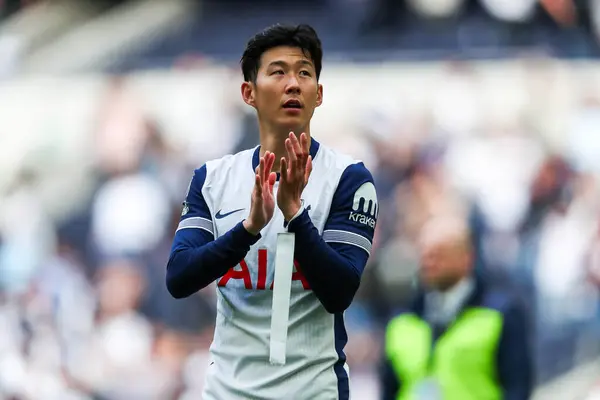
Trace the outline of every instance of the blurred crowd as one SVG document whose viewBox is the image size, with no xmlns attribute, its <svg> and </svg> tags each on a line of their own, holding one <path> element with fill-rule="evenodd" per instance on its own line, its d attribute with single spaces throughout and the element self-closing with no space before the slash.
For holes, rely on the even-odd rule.
<svg viewBox="0 0 600 400">
<path fill-rule="evenodd" d="M 483 74 L 473 63 L 442 63 L 436 79 L 391 66 L 389 75 L 376 68 L 364 73 L 365 87 L 343 66 L 324 76 L 325 100 L 335 104 L 316 111 L 313 135 L 319 140 L 363 159 L 374 174 L 381 204 L 373 254 L 355 302 L 346 315 L 350 340 L 347 350 L 356 398 L 376 399 L 377 385 L 374 377 L 381 352 L 381 334 L 388 317 L 409 301 L 415 282 L 418 259 L 413 242 L 424 220 L 438 213 L 454 213 L 469 221 L 477 251 L 477 269 L 518 282 L 535 315 L 537 376 L 540 383 L 600 355 L 600 311 L 599 307 L 600 271 L 600 102 L 596 74 L 580 74 L 576 67 L 545 61 L 527 61 L 510 80 L 502 80 L 512 67 L 499 65 Z M 11 178 L 0 197 L 0 399 L 199 399 L 215 317 L 215 287 L 210 287 L 184 300 L 172 300 L 164 284 L 166 261 L 192 171 L 208 159 L 258 144 L 255 115 L 233 101 L 228 122 L 191 117 L 192 132 L 175 134 L 185 126 L 175 126 L 143 106 L 148 101 L 134 89 L 135 76 L 104 79 L 94 108 L 90 138 L 69 149 L 83 161 L 77 164 L 59 158 L 32 157 Z M 187 85 L 186 72 L 172 71 L 147 96 L 168 85 L 187 88 L 205 99 L 196 109 L 225 104 L 204 84 Z M 176 95 L 161 97 L 161 107 L 171 107 L 174 121 L 191 115 L 183 110 L 195 98 Z M 221 97 L 236 96 L 237 79 L 227 72 L 212 80 Z M 74 100 L 58 81 L 47 86 L 63 93 L 67 110 L 60 119 L 77 119 Z M 366 97 L 348 105 L 348 90 Z M 211 75 L 211 67 L 198 65 L 196 73 Z M 41 111 L 34 107 L 24 115 L 37 119 Z M 67 182 L 56 192 L 58 171 Z M 44 132 L 21 140 L 43 141 Z M 47 201 L 48 186 L 54 186 L 53 201 Z M 20 142 L 17 130 L 10 143 Z M 27 127 L 26 120 L 12 120 Z"/>
<path fill-rule="evenodd" d="M 0 20 L 8 17 L 16 13 L 21 10 L 26 6 L 34 1 L 22 0 L 0 0 Z"/>
<path fill-rule="evenodd" d="M 396 60 L 437 60 L 445 58 L 476 59 L 493 59 L 509 57 L 521 57 L 523 53 L 534 51 L 555 57 L 580 59 L 600 56 L 600 3 L 593 0 L 312 0 L 301 2 L 263 0 L 250 2 L 241 0 L 199 1 L 198 11 L 189 13 L 190 19 L 184 26 L 154 41 L 136 53 L 118 60 L 111 70 L 120 72 L 158 66 L 167 67 L 176 60 L 183 64 L 194 58 L 215 58 L 221 61 L 235 62 L 239 57 L 247 38 L 263 27 L 277 22 L 308 23 L 315 27 L 324 43 L 326 58 L 368 62 Z M 215 37 L 220 40 L 202 40 Z M 241 10 L 232 14 L 232 9 Z"/>
</svg>

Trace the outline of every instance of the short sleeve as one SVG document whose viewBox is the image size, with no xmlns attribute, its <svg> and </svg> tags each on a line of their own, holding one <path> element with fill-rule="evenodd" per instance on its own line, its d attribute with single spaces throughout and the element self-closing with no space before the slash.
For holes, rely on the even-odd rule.
<svg viewBox="0 0 600 400">
<path fill-rule="evenodd" d="M 348 166 L 342 175 L 332 201 L 330 212 L 323 233 L 323 239 L 329 243 L 339 243 L 351 245 L 360 248 L 370 255 L 378 215 L 379 207 L 375 185 L 372 175 L 362 162 Z"/>
</svg>

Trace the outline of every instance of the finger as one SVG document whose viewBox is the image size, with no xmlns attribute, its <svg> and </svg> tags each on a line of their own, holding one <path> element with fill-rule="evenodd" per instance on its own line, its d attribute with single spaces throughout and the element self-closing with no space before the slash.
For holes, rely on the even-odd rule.
<svg viewBox="0 0 600 400">
<path fill-rule="evenodd" d="M 291 140 L 294 151 L 297 155 L 299 157 L 301 156 L 303 152 L 302 148 L 298 139 L 295 134 L 290 134 L 290 140 Z"/>
<path fill-rule="evenodd" d="M 260 185 L 261 185 L 260 178 L 260 160 L 259 163 L 259 167 L 258 165 L 255 169 L 255 186 Z"/>
<path fill-rule="evenodd" d="M 258 169 L 259 167 L 258 176 L 260 177 L 261 181 L 261 183 L 264 182 L 265 159 L 264 156 L 260 158 Z"/>
<path fill-rule="evenodd" d="M 262 183 L 264 185 L 267 180 L 268 174 L 267 170 L 268 168 L 268 164 L 270 156 L 270 152 L 267 151 L 261 158 L 261 161 L 260 165 L 262 169 L 260 174 Z"/>
<path fill-rule="evenodd" d="M 255 177 L 255 189 L 256 193 L 259 198 L 262 196 L 262 184 L 261 179 L 259 174 L 256 174 Z"/>
<path fill-rule="evenodd" d="M 265 161 L 265 165 L 264 176 L 262 181 L 263 189 L 266 192 L 272 191 L 272 188 L 270 186 L 271 183 L 270 180 L 272 172 L 271 172 L 274 161 L 275 156 L 274 154 L 269 152 L 268 156 Z"/>
<path fill-rule="evenodd" d="M 309 178 L 312 171 L 312 156 L 309 155 L 307 160 L 306 167 L 304 175 L 304 180 L 306 186 L 308 183 Z"/>
<path fill-rule="evenodd" d="M 307 142 L 307 137 L 304 133 L 300 136 L 300 140 L 294 136 L 290 138 L 297 158 L 297 160 L 293 165 L 293 175 L 299 182 L 303 180 L 304 176 L 307 159 L 309 154 L 304 151 L 305 143 L 300 142 Z"/>
<path fill-rule="evenodd" d="M 300 137 L 301 146 L 303 150 L 303 153 L 307 154 L 310 152 L 310 148 L 308 136 L 306 133 L 302 133 Z"/>
<path fill-rule="evenodd" d="M 266 160 L 265 171 L 265 181 L 267 181 L 272 171 L 272 170 L 274 163 L 275 158 L 275 154 L 269 152 L 269 156 Z"/>
<path fill-rule="evenodd" d="M 270 193 L 273 194 L 274 186 L 277 178 L 277 174 L 275 172 L 271 172 L 268 178 L 268 184 Z"/>
<path fill-rule="evenodd" d="M 286 173 L 290 174 L 290 176 L 292 176 L 296 170 L 296 166 L 298 159 L 294 150 L 290 139 L 286 139 L 285 145 L 288 156 L 286 162 L 287 168 L 285 169 Z"/>
<path fill-rule="evenodd" d="M 280 176 L 281 184 L 283 184 L 287 183 L 288 179 L 288 167 L 286 159 L 283 156 L 280 161 Z"/>
<path fill-rule="evenodd" d="M 299 178 L 303 178 L 305 174 L 306 170 L 306 166 L 308 161 L 309 151 L 309 142 L 308 135 L 303 132 L 300 136 L 299 145 L 300 150 L 301 148 L 301 155 L 299 158 L 300 163 L 299 168 Z"/>
<path fill-rule="evenodd" d="M 289 139 L 286 139 L 285 144 L 286 150 L 288 154 L 288 159 L 290 163 L 290 164 L 297 160 L 297 158 L 298 158 L 291 139 L 287 138 Z"/>
</svg>

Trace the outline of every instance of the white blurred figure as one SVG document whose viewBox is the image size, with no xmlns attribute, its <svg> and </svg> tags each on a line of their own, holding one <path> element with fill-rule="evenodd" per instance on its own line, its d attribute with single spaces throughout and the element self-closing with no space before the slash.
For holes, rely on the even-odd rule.
<svg viewBox="0 0 600 400">
<path fill-rule="evenodd" d="M 23 396 L 28 383 L 27 364 L 23 356 L 18 351 L 12 351 L 10 352 L 4 353 L 0 359 L 0 394 L 8 397 L 6 398 Z"/>
<path fill-rule="evenodd" d="M 370 169 L 375 169 L 377 166 L 377 161 L 371 143 L 366 138 L 356 135 L 352 135 L 345 138 L 343 142 L 335 147 L 339 151 L 344 152 L 360 160 Z"/>
<path fill-rule="evenodd" d="M 477 201 L 486 217 L 492 228 L 501 231 L 511 231 L 517 226 L 527 211 L 530 184 L 544 156 L 542 148 L 531 136 L 517 132 L 508 132 L 491 136 L 474 138 L 455 142 L 451 145 L 446 158 L 446 168 L 451 184 L 463 193 Z"/>
<path fill-rule="evenodd" d="M 204 385 L 204 379 L 209 361 L 209 353 L 205 350 L 198 350 L 191 354 L 190 354 L 185 363 L 182 371 L 183 377 L 183 381 L 187 389 L 183 396 L 179 400 L 198 398 L 201 398 Z"/>
<path fill-rule="evenodd" d="M 24 344 L 24 337 L 20 325 L 21 320 L 18 305 L 13 302 L 9 302 L 0 305 L 0 395 L 11 396 L 18 396 L 23 394 L 27 383 L 26 361 L 21 351 Z"/>
<path fill-rule="evenodd" d="M 379 398 L 379 382 L 375 374 L 369 373 L 365 374 L 353 374 L 353 380 L 351 384 L 351 393 L 353 398 L 358 399 L 375 399 Z"/>
<path fill-rule="evenodd" d="M 23 171 L 16 181 L 14 186 L 4 198 L 0 198 L 0 236 L 2 240 L 0 247 L 0 285 L 10 292 L 18 293 L 26 290 L 32 278 L 47 257 L 53 252 L 55 245 L 55 236 L 52 223 L 37 192 L 36 183 L 36 177 L 34 171 Z"/>
<path fill-rule="evenodd" d="M 139 254 L 155 247 L 165 234 L 170 214 L 170 205 L 168 195 L 156 180 L 145 174 L 132 174 L 115 178 L 107 182 L 99 191 L 93 205 L 93 233 L 96 244 L 102 255 L 114 256 L 134 254 Z"/>
<path fill-rule="evenodd" d="M 479 96 L 477 84 L 477 77 L 475 73 L 470 70 L 470 66 L 460 63 L 449 64 L 448 68 L 441 76 L 432 104 L 432 114 L 436 124 L 440 131 L 445 135 L 455 136 L 472 135 L 475 131 L 481 122 L 482 108 L 482 100 Z"/>
<path fill-rule="evenodd" d="M 22 37 L 15 35 L 9 35 L 5 34 L 0 37 L 0 81 L 10 78 L 17 73 L 20 64 L 22 59 L 25 47 L 25 42 Z M 2 1 L 0 1 L 0 6 L 1 8 Z"/>
<path fill-rule="evenodd" d="M 463 0 L 408 0 L 408 4 L 418 13 L 427 18 L 447 18 L 458 14 L 463 8 L 465 1 Z"/>
<path fill-rule="evenodd" d="M 109 82 L 104 103 L 100 112 L 100 127 L 97 133 L 94 148 L 97 165 L 104 171 L 122 171 L 131 170 L 137 166 L 146 138 L 146 121 L 139 102 L 133 95 L 124 78 L 118 77 Z"/>
<path fill-rule="evenodd" d="M 59 252 L 45 263 L 37 277 L 36 284 L 40 296 L 52 304 L 52 314 L 62 342 L 68 344 L 67 350 L 78 345 L 80 340 L 90 334 L 94 328 L 94 317 L 96 302 L 94 290 L 84 273 L 82 266 L 69 254 L 70 250 L 63 244 L 59 244 Z"/>
<path fill-rule="evenodd" d="M 59 399 L 63 393 L 67 390 L 67 385 L 61 374 L 61 349 L 56 336 L 49 326 L 37 326 L 34 337 L 29 346 L 29 354 L 27 358 L 27 377 L 26 398 L 53 399 Z"/>
<path fill-rule="evenodd" d="M 570 159 L 578 170 L 593 173 L 600 176 L 600 135 L 597 134 L 600 129 L 600 100 L 594 96 L 590 96 L 583 101 L 583 103 L 580 108 L 576 110 L 570 125 L 567 137 L 567 151 Z"/>
<path fill-rule="evenodd" d="M 155 362 L 153 355 L 155 343 L 154 328 L 148 320 L 136 311 L 144 286 L 144 280 L 138 265 L 125 261 L 118 261 L 102 267 L 98 279 L 98 296 L 97 325 L 86 346 L 81 348 L 79 354 L 75 354 L 69 360 L 68 370 L 73 379 L 91 391 L 115 400 L 137 399 L 160 400 L 168 397 L 172 387 L 172 378 L 159 363 Z"/>
<path fill-rule="evenodd" d="M 597 231 L 598 219 L 600 215 L 598 211 L 597 196 L 590 196 L 585 185 L 575 189 L 574 197 L 566 210 L 553 210 L 545 219 L 541 227 L 541 233 L 539 246 L 540 250 L 535 268 L 535 276 L 537 285 L 541 298 L 543 316 L 550 322 L 556 323 L 581 322 L 595 317 L 598 312 L 598 293 L 589 280 L 589 249 Z"/>
<path fill-rule="evenodd" d="M 481 0 L 482 4 L 488 13 L 498 20 L 515 23 L 525 22 L 531 19 L 536 9 L 537 1 L 535 0 Z"/>
<path fill-rule="evenodd" d="M 494 261 L 495 267 L 515 267 L 521 250 L 521 245 L 517 236 L 519 227 L 529 211 L 531 183 L 545 155 L 539 143 L 527 133 L 510 127 L 505 131 L 500 127 L 493 127 L 487 136 L 467 138 L 452 143 L 446 157 L 447 176 L 452 186 L 460 191 L 465 197 L 473 200 L 485 221 L 487 231 L 482 240 L 483 252 L 486 259 Z"/>
</svg>

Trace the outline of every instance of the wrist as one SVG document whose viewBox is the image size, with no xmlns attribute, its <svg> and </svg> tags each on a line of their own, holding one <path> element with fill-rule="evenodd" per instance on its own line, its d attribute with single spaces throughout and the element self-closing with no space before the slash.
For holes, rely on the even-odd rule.
<svg viewBox="0 0 600 400">
<path fill-rule="evenodd" d="M 284 216 L 284 220 L 289 222 L 291 220 L 299 213 L 302 207 L 302 201 L 295 203 L 289 207 L 285 210 L 281 210 Z"/>
<path fill-rule="evenodd" d="M 243 227 L 247 230 L 246 231 L 254 236 L 257 236 L 260 232 L 262 228 L 258 228 L 251 223 L 246 219 L 242 222 Z"/>
</svg>

